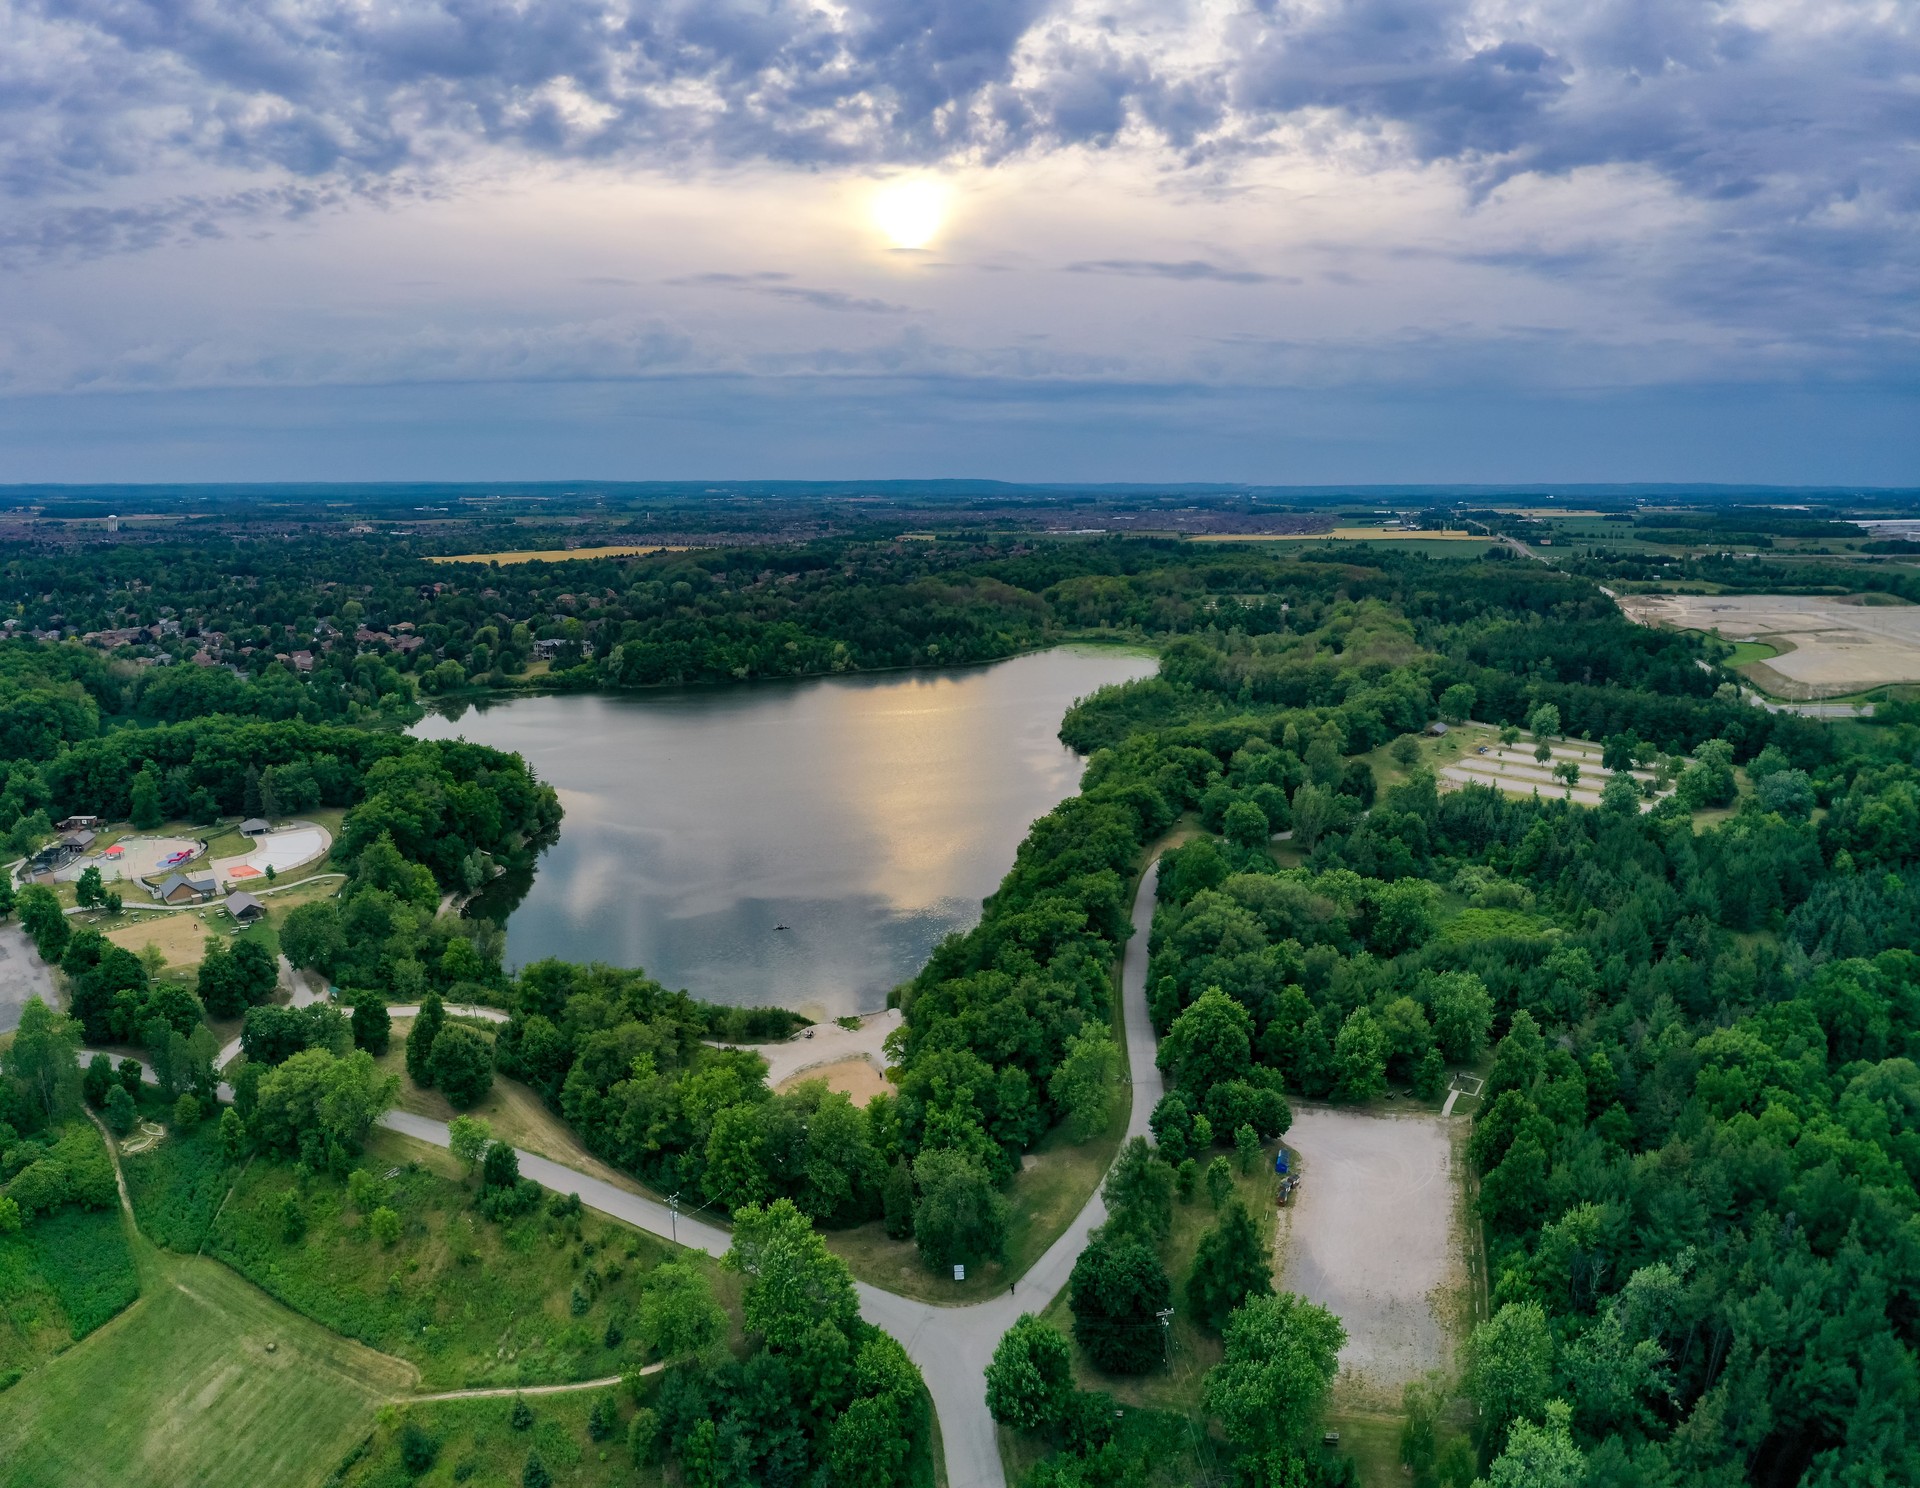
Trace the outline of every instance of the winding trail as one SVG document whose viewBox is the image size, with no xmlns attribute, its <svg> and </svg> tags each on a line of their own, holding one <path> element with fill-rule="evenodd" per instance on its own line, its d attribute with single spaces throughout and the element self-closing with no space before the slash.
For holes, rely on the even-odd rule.
<svg viewBox="0 0 1920 1488">
<path fill-rule="evenodd" d="M 1000 1339 L 1023 1312 L 1041 1312 L 1066 1283 L 1091 1230 L 1106 1220 L 1105 1203 L 1097 1189 L 1067 1228 L 1006 1295 L 967 1306 L 943 1307 L 900 1296 L 863 1282 L 855 1282 L 863 1317 L 899 1340 L 922 1373 L 938 1414 L 945 1453 L 948 1488 L 1006 1488 L 995 1426 L 984 1401 L 985 1370 Z M 1122 951 L 1121 998 L 1125 1042 L 1131 1073 L 1132 1103 L 1124 1140 L 1149 1134 L 1149 1115 L 1165 1091 L 1146 999 L 1148 941 L 1155 904 L 1158 860 L 1143 873 L 1132 911 L 1133 934 Z M 729 1232 L 671 1209 L 667 1205 L 523 1149 L 516 1149 L 522 1175 L 557 1193 L 576 1193 L 584 1206 L 668 1240 L 719 1257 L 731 1247 Z M 409 1112 L 390 1109 L 379 1124 L 398 1133 L 445 1149 L 451 1145 L 448 1124 Z M 559 1386 L 475 1390 L 407 1399 L 432 1399 L 597 1388 L 616 1381 L 597 1380 Z M 449 1010 L 505 1021 L 507 1015 L 496 1009 L 447 1006 Z M 417 1007 L 391 1007 L 394 1016 L 417 1015 Z M 222 1083 L 219 1098 L 230 1103 L 233 1091 Z M 154 1083 L 154 1072 L 143 1063 L 143 1078 Z M 238 1049 L 222 1050 L 222 1065 Z M 81 1050 L 82 1064 L 96 1051 Z"/>
</svg>

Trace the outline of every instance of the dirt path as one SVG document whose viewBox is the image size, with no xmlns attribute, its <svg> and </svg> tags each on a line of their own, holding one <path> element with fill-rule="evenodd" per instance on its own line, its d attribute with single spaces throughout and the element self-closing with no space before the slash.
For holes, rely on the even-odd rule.
<svg viewBox="0 0 1920 1488">
<path fill-rule="evenodd" d="M 548 1395 L 607 1388 L 621 1384 L 625 1376 L 615 1375 L 597 1379 L 562 1384 L 533 1386 L 491 1387 L 404 1396 L 406 1403 L 482 1398 Z M 659 1361 L 644 1367 L 636 1372 L 642 1376 L 650 1375 L 665 1369 L 665 1361 Z"/>
<path fill-rule="evenodd" d="M 1292 1208 L 1282 1211 L 1279 1242 L 1285 1256 L 1281 1285 L 1336 1312 L 1348 1331 L 1337 1389 L 1350 1402 L 1396 1409 L 1404 1383 L 1452 1361 L 1467 1281 L 1459 1238 L 1464 1209 L 1454 1122 L 1431 1114 L 1383 1114 L 1301 1105 L 1285 1140 L 1304 1160 L 1304 1179 Z"/>
</svg>

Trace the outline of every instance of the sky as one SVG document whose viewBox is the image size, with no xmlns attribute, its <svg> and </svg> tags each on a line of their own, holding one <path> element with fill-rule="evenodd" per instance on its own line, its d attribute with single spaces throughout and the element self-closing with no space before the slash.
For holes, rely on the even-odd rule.
<svg viewBox="0 0 1920 1488">
<path fill-rule="evenodd" d="M 884 477 L 1290 482 L 1712 481 L 1882 485 L 1920 484 L 1920 7 L 1911 0 L 181 0 L 0 0 L 0 481 Z"/>
</svg>

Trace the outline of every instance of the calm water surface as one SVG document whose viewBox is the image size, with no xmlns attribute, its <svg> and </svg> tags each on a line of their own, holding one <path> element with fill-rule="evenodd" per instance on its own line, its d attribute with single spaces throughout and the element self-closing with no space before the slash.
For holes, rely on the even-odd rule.
<svg viewBox="0 0 1920 1488">
<path fill-rule="evenodd" d="M 543 855 L 530 889 L 507 918 L 507 960 L 513 968 L 547 956 L 641 967 L 665 984 L 720 1003 L 784 1005 L 820 1017 L 878 1009 L 892 987 L 915 973 L 939 937 L 977 921 L 981 899 L 996 888 L 1032 820 L 1075 791 L 1083 764 L 1055 736 L 1066 707 L 1102 685 L 1152 674 L 1153 658 L 1092 649 L 1061 649 L 980 668 L 615 696 L 532 697 L 425 721 L 413 731 L 424 738 L 462 737 L 520 754 L 558 790 L 566 813 L 559 841 Z"/>
</svg>

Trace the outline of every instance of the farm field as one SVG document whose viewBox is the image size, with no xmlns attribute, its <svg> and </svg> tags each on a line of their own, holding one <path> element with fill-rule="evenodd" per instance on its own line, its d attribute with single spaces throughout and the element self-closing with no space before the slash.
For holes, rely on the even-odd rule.
<svg viewBox="0 0 1920 1488">
<path fill-rule="evenodd" d="M 593 547 L 533 550 L 432 556 L 428 561 L 438 564 L 473 563 L 494 563 L 512 565 L 533 562 L 553 563 L 591 559 L 640 556 L 660 551 L 675 552 L 691 550 L 685 546 L 663 545 L 606 545 Z"/>
</svg>

